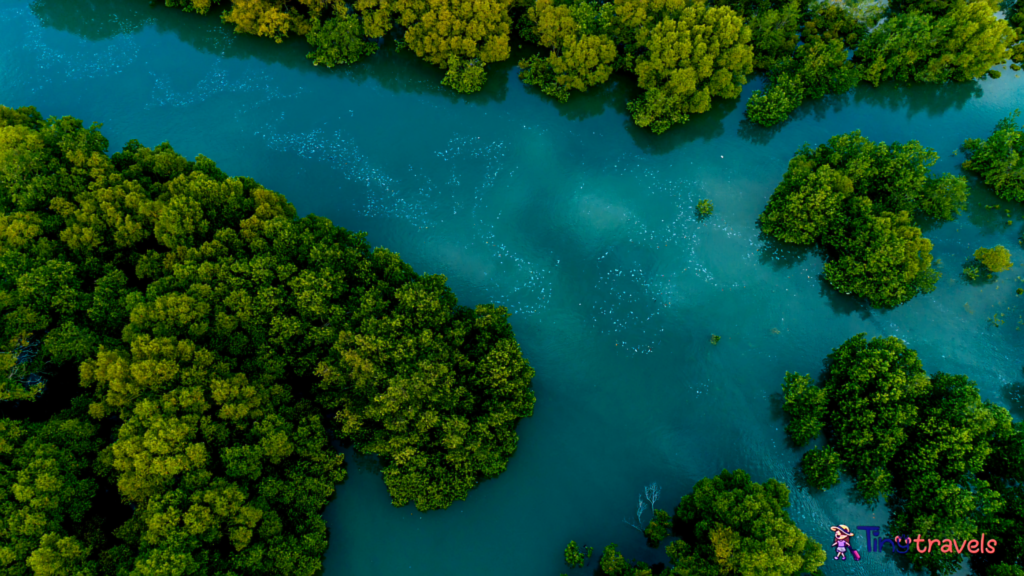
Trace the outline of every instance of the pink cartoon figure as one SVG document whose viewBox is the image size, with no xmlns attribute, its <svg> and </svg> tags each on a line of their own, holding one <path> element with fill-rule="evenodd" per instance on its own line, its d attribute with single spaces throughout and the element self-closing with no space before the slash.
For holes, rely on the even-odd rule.
<svg viewBox="0 0 1024 576">
<path fill-rule="evenodd" d="M 849 530 L 848 526 L 840 524 L 841 525 L 829 527 L 834 533 L 834 542 L 831 546 L 837 548 L 835 560 L 846 560 L 846 553 L 849 552 L 853 555 L 855 561 L 860 560 L 860 556 L 858 552 L 852 549 L 850 542 L 854 534 Z"/>
</svg>

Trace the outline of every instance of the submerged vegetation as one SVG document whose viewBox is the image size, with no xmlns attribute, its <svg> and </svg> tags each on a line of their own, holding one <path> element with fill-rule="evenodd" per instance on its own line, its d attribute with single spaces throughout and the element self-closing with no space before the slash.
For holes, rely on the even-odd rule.
<svg viewBox="0 0 1024 576">
<path fill-rule="evenodd" d="M 863 80 L 876 86 L 882 81 L 941 83 L 999 76 L 992 67 L 1011 59 L 1019 63 L 1024 57 L 1024 45 L 1019 40 L 1020 12 L 1012 10 L 1010 22 L 997 18 L 998 5 L 990 0 L 893 1 L 884 11 L 875 2 L 852 0 L 829 2 L 814 0 L 508 0 L 415 2 L 406 0 L 274 0 L 164 0 L 167 5 L 206 15 L 217 3 L 225 7 L 220 17 L 240 32 L 281 40 L 292 34 L 304 36 L 314 50 L 308 56 L 318 65 L 350 64 L 375 51 L 388 36 L 446 72 L 441 83 L 463 94 L 481 90 L 487 79 L 487 65 L 510 58 L 512 42 L 530 42 L 540 49 L 519 62 L 522 81 L 561 101 L 609 80 L 617 70 L 633 76 L 642 93 L 626 105 L 636 125 L 660 133 L 710 109 L 714 98 L 736 99 L 752 72 L 764 72 L 769 84 L 751 96 L 746 112 L 751 121 L 767 127 L 784 121 L 803 101 L 846 92 Z"/>
<path fill-rule="evenodd" d="M 328 442 L 330 433 L 363 453 L 378 455 L 394 505 L 414 502 L 419 510 L 443 508 L 464 497 L 480 480 L 501 474 L 517 445 L 516 421 L 533 413 L 532 369 L 522 357 L 504 308 L 459 306 L 442 276 L 418 275 L 394 253 L 369 247 L 365 239 L 314 215 L 299 219 L 286 199 L 245 177 L 229 178 L 207 157 L 186 160 L 165 143 L 150 149 L 133 140 L 111 157 L 99 129 L 69 117 L 45 120 L 32 108 L 0 108 L 0 313 L 4 349 L 0 393 L 0 563 L 6 574 L 262 574 L 311 576 L 319 571 L 328 536 L 321 513 L 345 475 L 341 456 Z"/>
<path fill-rule="evenodd" d="M 807 245 L 820 244 L 828 249 L 831 257 L 825 267 L 825 278 L 837 291 L 865 298 L 875 307 L 893 307 L 905 303 L 918 294 L 932 291 L 940 274 L 932 268 L 931 243 L 912 220 L 918 212 L 938 220 L 952 220 L 966 205 L 967 187 L 965 178 L 946 174 L 936 177 L 928 170 L 938 159 L 938 154 L 914 141 L 904 144 L 873 143 L 856 131 L 849 134 L 835 136 L 815 148 L 805 145 L 797 152 L 759 219 L 763 232 L 784 242 Z"/>
<path fill-rule="evenodd" d="M 788 437 L 800 447 L 824 433 L 827 445 L 805 453 L 801 465 L 806 480 L 814 487 L 826 490 L 838 482 L 840 471 L 853 478 L 855 495 L 869 503 L 884 500 L 891 512 L 887 534 L 935 534 L 964 541 L 984 532 L 999 543 L 994 554 L 969 554 L 973 570 L 980 574 L 1000 574 L 1024 561 L 1024 532 L 1021 524 L 1024 499 L 1021 482 L 1024 471 L 1024 426 L 1013 422 L 1008 410 L 982 400 L 976 384 L 964 376 L 937 372 L 929 378 L 915 352 L 896 337 L 865 339 L 863 333 L 848 340 L 828 356 L 827 369 L 817 385 L 809 377 L 787 372 L 783 386 Z M 937 550 L 906 555 L 913 568 L 945 575 L 960 570 L 964 554 Z"/>
</svg>

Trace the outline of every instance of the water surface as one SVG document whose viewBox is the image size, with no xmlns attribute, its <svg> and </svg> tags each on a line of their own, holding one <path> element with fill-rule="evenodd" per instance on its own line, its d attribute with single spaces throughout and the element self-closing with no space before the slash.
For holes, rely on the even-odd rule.
<svg viewBox="0 0 1024 576">
<path fill-rule="evenodd" d="M 0 103 L 101 122 L 114 152 L 132 137 L 151 147 L 167 139 L 183 155 L 207 154 L 231 175 L 248 175 L 288 197 L 301 214 L 315 213 L 349 229 L 368 231 L 370 244 L 394 249 L 419 272 L 445 274 L 464 305 L 493 301 L 507 306 L 526 357 L 536 369 L 536 414 L 519 425 L 520 445 L 506 472 L 445 511 L 427 513 L 392 507 L 373 460 L 348 454 L 350 476 L 325 514 L 332 533 L 325 575 L 514 576 L 565 572 L 562 550 L 570 538 L 597 548 L 614 541 L 627 556 L 656 563 L 665 557 L 624 523 L 642 486 L 655 479 L 665 487 L 661 503 L 670 510 L 699 478 L 742 467 L 760 482 L 772 476 L 792 485 L 792 517 L 825 547 L 831 544 L 830 524 L 883 524 L 886 514 L 849 504 L 842 487 L 814 495 L 792 483 L 800 453 L 786 446 L 781 416 L 773 403 L 786 370 L 819 374 L 825 354 L 856 333 L 900 336 L 919 352 L 926 369 L 969 374 L 987 398 L 1024 415 L 1006 387 L 1021 379 L 1022 307 L 1016 268 L 985 285 L 968 285 L 958 277 L 960 266 L 977 247 L 1004 244 L 1024 266 L 1018 241 L 1024 210 L 1000 201 L 973 180 L 969 209 L 955 223 L 921 222 L 945 273 L 936 291 L 886 313 L 832 290 L 822 281 L 822 255 L 760 238 L 755 222 L 797 147 L 856 129 L 875 141 L 919 140 L 943 155 L 936 169 L 960 174 L 955 150 L 966 137 L 986 137 L 997 120 L 1023 104 L 1021 79 L 1007 68 L 1002 79 L 939 87 L 866 87 L 830 101 L 804 104 L 793 121 L 771 131 L 743 121 L 744 102 L 761 81 L 748 84 L 739 101 L 717 101 L 712 111 L 657 138 L 631 125 L 624 104 L 636 92 L 623 77 L 561 105 L 520 84 L 513 59 L 493 67 L 483 93 L 460 97 L 439 86 L 442 72 L 390 48 L 352 67 L 327 70 L 309 65 L 304 41 L 274 42 L 235 35 L 215 18 L 194 16 L 132 0 L 0 2 Z M 856 564 L 826 563 L 825 573 L 888 574 L 897 569 L 877 553 Z M 699 223 L 693 209 L 702 197 L 714 201 L 715 216 Z M 987 321 L 996 312 L 1006 314 L 1001 328 Z"/>
</svg>

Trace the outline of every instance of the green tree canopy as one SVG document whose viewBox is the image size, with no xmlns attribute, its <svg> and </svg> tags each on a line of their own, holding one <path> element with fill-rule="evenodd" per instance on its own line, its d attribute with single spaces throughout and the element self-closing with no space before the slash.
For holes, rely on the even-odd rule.
<svg viewBox="0 0 1024 576">
<path fill-rule="evenodd" d="M 823 432 L 828 445 L 806 453 L 801 463 L 807 480 L 813 485 L 824 490 L 835 484 L 840 470 L 853 478 L 857 495 L 870 503 L 883 498 L 890 508 L 889 534 L 942 534 L 944 538 L 969 539 L 984 531 L 996 538 L 1009 538 L 1000 559 L 971 559 L 982 572 L 991 563 L 1020 561 L 1024 548 L 1021 537 L 1013 532 L 1020 526 L 1020 495 L 1018 489 L 1024 462 L 1024 435 L 1005 409 L 982 401 L 976 384 L 965 376 L 937 373 L 929 378 L 915 352 L 896 337 L 866 339 L 861 333 L 830 353 L 826 371 L 819 385 L 812 385 L 809 378 L 787 373 L 783 388 L 789 435 L 799 446 Z M 959 571 L 964 555 L 935 552 L 908 555 L 912 567 L 947 575 Z"/>
<path fill-rule="evenodd" d="M 686 123 L 690 114 L 707 112 L 714 97 L 737 98 L 753 69 L 753 53 L 750 29 L 732 9 L 727 7 L 708 7 L 700 0 L 615 0 L 614 27 L 620 40 L 634 56 L 628 60 L 628 68 L 637 75 L 639 87 L 645 91 L 643 95 L 627 104 L 636 125 L 661 133 L 676 124 Z"/>
<path fill-rule="evenodd" d="M 353 234 L 316 215 L 300 219 L 285 198 L 246 178 L 230 178 L 205 156 L 187 161 L 166 143 L 151 149 L 133 140 L 111 157 L 97 125 L 87 129 L 73 118 L 43 120 L 35 109 L 0 110 L 0 324 L 4 344 L 1 400 L 34 401 L 45 408 L 54 390 L 89 389 L 75 400 L 78 413 L 52 415 L 44 426 L 4 419 L 0 458 L 14 458 L 0 477 L 0 491 L 33 483 L 51 492 L 30 533 L 0 532 L 0 563 L 55 574 L 74 564 L 112 574 L 284 574 L 310 576 L 319 571 L 328 536 L 320 514 L 344 475 L 341 457 L 329 445 L 325 420 L 335 423 L 339 438 L 380 457 L 395 505 L 415 501 L 422 510 L 445 507 L 484 479 L 501 473 L 517 444 L 516 421 L 533 413 L 532 370 L 521 354 L 503 308 L 459 306 L 442 276 L 420 276 L 387 249 L 371 250 L 362 234 Z M 132 507 L 122 518 L 82 516 L 99 485 L 107 486 Z M 66 431 L 66 445 L 50 439 L 38 465 L 17 451 L 29 437 L 52 438 L 56 428 Z M 13 517 L 35 500 L 9 501 Z M 37 467 L 42 478 L 62 477 L 62 486 L 31 479 Z M 92 536 L 100 524 L 115 540 Z M 97 435 L 97 425 L 113 427 Z"/>
<path fill-rule="evenodd" d="M 875 85 L 890 79 L 902 82 L 944 83 L 950 81 L 965 81 L 981 78 L 995 65 L 1003 62 L 1010 57 L 1010 47 L 1017 39 L 1014 31 L 1005 20 L 997 19 L 991 6 L 983 0 L 969 1 L 957 0 L 946 15 L 939 17 L 916 11 L 896 14 L 877 27 L 862 40 L 853 58 L 862 67 L 864 79 Z"/>
<path fill-rule="evenodd" d="M 550 49 L 548 56 L 534 55 L 520 62 L 520 78 L 527 84 L 537 85 L 545 93 L 563 102 L 567 101 L 572 90 L 585 91 L 590 87 L 607 81 L 612 73 L 618 53 L 615 42 L 606 34 L 595 34 L 600 27 L 598 21 L 601 9 L 594 3 L 578 1 L 573 5 L 555 4 L 554 0 L 538 0 L 527 11 L 527 17 L 532 24 L 540 46 Z M 610 9 L 612 4 L 604 4 Z"/>
<path fill-rule="evenodd" d="M 834 137 L 815 148 L 806 145 L 797 152 L 759 219 L 762 231 L 780 240 L 798 244 L 823 244 L 834 257 L 826 264 L 826 278 L 837 290 L 868 298 L 873 306 L 892 307 L 904 303 L 917 294 L 932 291 L 938 273 L 931 269 L 931 244 L 912 222 L 916 211 L 940 220 L 950 220 L 965 206 L 967 190 L 965 178 L 947 175 L 935 177 L 929 171 L 939 155 L 915 141 L 905 144 L 873 143 L 857 132 Z"/>
<path fill-rule="evenodd" d="M 747 106 L 747 115 L 753 121 L 767 128 L 786 119 L 806 98 L 819 99 L 828 94 L 842 94 L 853 88 L 860 81 L 858 69 L 848 60 L 848 51 L 841 40 L 832 39 L 827 41 L 816 41 L 803 44 L 796 48 L 794 57 L 782 57 L 775 60 L 769 72 L 769 88 L 764 92 L 755 90 Z"/>
<path fill-rule="evenodd" d="M 1005 200 L 1024 201 L 1024 164 L 1021 160 L 1021 156 L 1024 151 L 1024 134 L 1017 122 L 1020 112 L 1016 110 L 1006 118 L 999 121 L 990 137 L 986 140 L 974 139 L 967 139 L 963 146 L 968 159 L 961 165 L 964 169 L 978 174 L 986 184 L 993 188 L 997 196 Z"/>
<path fill-rule="evenodd" d="M 797 527 L 786 510 L 789 506 L 789 488 L 774 479 L 761 483 L 754 482 L 743 470 L 724 471 L 717 476 L 699 480 L 691 493 L 684 496 L 675 510 L 673 522 L 666 512 L 657 509 L 645 533 L 651 546 L 658 546 L 672 527 L 672 536 L 679 538 L 666 545 L 665 551 L 673 564 L 667 573 L 674 575 L 711 576 L 739 575 L 744 576 L 788 576 L 815 572 L 825 562 L 825 554 L 820 545 Z M 610 576 L 650 576 L 653 570 L 642 562 L 634 564 L 623 557 L 614 543 L 604 549 L 600 563 L 601 572 Z"/>
<path fill-rule="evenodd" d="M 96 459 L 102 444 L 99 426 L 90 419 L 81 401 L 72 408 L 58 413 L 45 422 L 31 422 L 5 418 L 0 420 L 0 566 L 5 574 L 13 576 L 40 574 L 76 574 L 91 575 L 99 573 L 102 553 L 110 546 L 109 533 L 114 527 L 107 516 L 112 510 L 96 511 L 96 496 L 102 485 L 102 465 Z"/>
<path fill-rule="evenodd" d="M 312 18 L 309 32 L 306 35 L 306 40 L 315 50 L 306 56 L 313 60 L 314 65 L 322 64 L 330 68 L 339 64 L 352 64 L 365 55 L 371 55 L 375 53 L 378 47 L 376 43 L 365 41 L 362 26 L 357 16 L 351 13 L 343 13 L 327 20 L 323 23 L 317 18 Z"/>
<path fill-rule="evenodd" d="M 992 248 L 978 248 L 974 253 L 974 258 L 983 265 L 991 272 L 999 272 L 1007 270 L 1013 267 L 1009 250 L 1000 244 Z"/>
<path fill-rule="evenodd" d="M 675 512 L 676 521 L 679 525 L 679 539 L 671 543 L 666 549 L 677 573 L 717 575 L 736 574 L 747 576 L 786 576 L 816 571 L 824 563 L 825 553 L 818 544 L 795 525 L 786 510 L 789 505 L 789 489 L 783 484 L 771 478 L 763 484 L 755 482 L 742 469 L 734 472 L 723 471 L 720 475 L 698 481 L 691 494 L 684 495 Z"/>
</svg>

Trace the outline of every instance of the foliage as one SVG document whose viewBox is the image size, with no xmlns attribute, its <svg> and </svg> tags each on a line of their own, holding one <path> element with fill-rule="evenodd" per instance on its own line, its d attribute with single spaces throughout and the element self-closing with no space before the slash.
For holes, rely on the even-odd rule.
<svg viewBox="0 0 1024 576">
<path fill-rule="evenodd" d="M 643 533 L 647 539 L 648 545 L 655 548 L 659 546 L 663 540 L 669 537 L 672 526 L 672 516 L 667 512 L 656 508 L 653 512 L 653 516 Z"/>
<path fill-rule="evenodd" d="M 592 547 L 587 547 L 584 554 L 584 549 L 578 546 L 575 541 L 570 541 L 565 550 L 565 561 L 570 568 L 578 567 L 582 568 L 586 560 L 592 555 L 593 549 Z"/>
<path fill-rule="evenodd" d="M 811 11 L 801 31 L 801 39 L 805 44 L 828 43 L 838 41 L 846 47 L 856 48 L 867 30 L 866 19 L 858 18 L 855 10 L 842 3 L 833 3 L 829 2 Z"/>
<path fill-rule="evenodd" d="M 397 49 L 408 46 L 422 59 L 446 71 L 441 83 L 461 93 L 479 92 L 487 80 L 486 65 L 508 59 L 513 18 L 518 36 L 542 49 L 519 60 L 520 79 L 564 103 L 574 93 L 608 81 L 615 69 L 635 74 L 642 94 L 626 105 L 636 125 L 660 133 L 696 114 L 708 111 L 714 98 L 736 98 L 754 69 L 766 72 L 770 84 L 750 99 L 747 113 L 752 121 L 768 127 L 780 123 L 805 100 L 846 92 L 863 78 L 875 84 L 888 80 L 940 83 L 999 75 L 991 67 L 1010 58 L 1019 63 L 1024 57 L 1024 48 L 1012 26 L 1021 26 L 1020 10 L 1011 8 L 1008 22 L 997 18 L 995 0 L 901 0 L 892 2 L 887 20 L 873 29 L 885 5 L 868 0 L 839 0 L 827 3 L 798 0 L 355 0 L 351 6 L 342 0 L 232 0 L 221 17 L 237 31 L 282 41 L 293 34 L 303 35 L 314 49 L 308 56 L 317 65 L 348 64 L 375 52 L 377 40 L 398 27 Z M 165 4 L 205 15 L 218 0 L 166 0 Z M 853 63 L 847 59 L 848 50 L 856 50 Z"/>
<path fill-rule="evenodd" d="M 712 334 L 710 342 L 712 343 L 710 344 L 716 345 L 720 342 L 721 338 L 719 335 L 713 334 Z"/>
<path fill-rule="evenodd" d="M 830 243 L 832 247 L 843 247 L 838 257 L 825 264 L 825 278 L 837 291 L 867 297 L 875 307 L 895 307 L 910 300 L 919 293 L 928 293 L 934 290 L 939 273 L 931 268 L 931 243 L 913 223 L 912 217 L 907 211 L 871 213 L 872 204 L 867 198 L 861 197 L 852 202 L 850 219 L 842 225 Z M 839 238 L 846 242 L 840 244 Z"/>
<path fill-rule="evenodd" d="M 748 101 L 746 109 L 746 116 L 752 121 L 764 127 L 771 127 L 785 120 L 804 102 L 804 90 L 802 78 L 783 72 L 776 76 L 766 91 L 755 90 Z"/>
<path fill-rule="evenodd" d="M 317 65 L 354 64 L 361 56 L 374 54 L 378 43 L 366 40 L 383 38 L 397 24 L 405 30 L 401 45 L 408 45 L 420 58 L 447 71 L 442 83 L 460 92 L 479 92 L 486 80 L 486 64 L 507 59 L 510 53 L 509 42 L 511 0 L 356 0 L 351 7 L 342 0 L 231 0 L 230 6 L 222 15 L 223 21 L 234 25 L 236 32 L 271 38 L 280 43 L 291 34 L 304 36 L 314 50 L 307 55 Z M 185 11 L 208 12 L 210 0 L 169 0 L 168 5 L 181 6 Z"/>
<path fill-rule="evenodd" d="M 811 486 L 821 490 L 826 490 L 838 483 L 841 461 L 837 453 L 830 446 L 811 450 L 804 454 L 801 460 L 801 468 L 805 478 Z"/>
<path fill-rule="evenodd" d="M 819 99 L 828 94 L 842 94 L 853 88 L 860 80 L 858 71 L 848 59 L 847 49 L 841 40 L 833 39 L 825 41 L 807 43 L 797 47 L 795 61 L 795 74 L 801 78 L 804 84 L 806 98 Z"/>
<path fill-rule="evenodd" d="M 786 372 L 783 388 L 785 401 L 784 410 L 788 419 L 786 431 L 792 442 L 798 447 L 802 446 L 819 435 L 824 425 L 824 412 L 826 408 L 826 399 L 823 389 L 813 386 L 809 375 L 802 376 L 797 373 Z"/>
<path fill-rule="evenodd" d="M 823 244 L 834 255 L 826 265 L 825 278 L 838 290 L 867 298 L 875 307 L 894 307 L 933 289 L 938 273 L 931 269 L 931 244 L 913 223 L 913 215 L 919 210 L 932 218 L 950 220 L 966 205 L 966 179 L 945 175 L 934 177 L 928 170 L 938 159 L 938 154 L 914 141 L 907 144 L 873 143 L 856 132 L 831 138 L 828 143 L 812 148 L 806 145 L 797 152 L 759 219 L 762 231 L 782 241 L 799 244 Z"/>
<path fill-rule="evenodd" d="M 45 374 L 67 389 L 79 384 L 90 391 L 75 401 L 81 413 L 53 416 L 41 430 L 19 421 L 0 425 L 18 437 L 0 442 L 0 458 L 16 459 L 3 467 L 1 482 L 29 483 L 29 464 L 16 444 L 39 435 L 57 464 L 39 463 L 39 473 L 67 479 L 38 514 L 40 531 L 0 556 L 43 573 L 99 561 L 112 574 L 273 574 L 311 576 L 319 571 L 328 536 L 321 513 L 344 474 L 341 457 L 329 444 L 323 416 L 333 417 L 339 437 L 381 457 L 385 480 L 397 505 L 416 500 L 421 509 L 443 507 L 464 496 L 480 479 L 500 473 L 516 446 L 515 421 L 532 412 L 531 369 L 521 355 L 503 308 L 459 306 L 442 276 L 418 276 L 391 251 L 369 248 L 364 239 L 313 215 L 299 220 L 285 199 L 248 178 L 229 178 L 209 159 L 186 160 L 165 143 L 151 150 L 133 140 L 109 158 L 102 134 L 72 118 L 43 120 L 34 109 L 0 109 L 0 323 L 4 346 L 3 399 L 34 400 L 46 410 L 49 381 L 25 389 L 26 375 Z M 113 526 L 105 513 L 83 516 L 98 482 L 109 482 L 131 509 Z M 89 417 L 109 429 L 95 445 Z M 94 535 L 100 525 L 118 541 Z M 57 441 L 46 426 L 64 427 Z"/>
<path fill-rule="evenodd" d="M 663 510 L 657 510 L 644 533 L 653 547 L 670 534 L 679 538 L 666 546 L 666 552 L 674 565 L 666 573 L 677 575 L 724 576 L 731 574 L 743 576 L 786 576 L 815 572 L 825 562 L 825 554 L 820 545 L 800 530 L 786 511 L 789 505 L 789 489 L 773 478 L 762 484 L 755 482 L 742 470 L 731 472 L 724 470 L 720 475 L 698 481 L 691 493 L 682 497 L 673 517 Z M 634 564 L 623 557 L 614 543 L 605 547 L 600 562 L 601 572 L 608 576 L 650 576 L 654 571 L 642 561 Z"/>
<path fill-rule="evenodd" d="M 218 4 L 221 0 L 164 0 L 164 4 L 169 7 L 181 7 L 184 12 L 192 12 L 200 14 L 206 14 L 213 4 Z"/>
<path fill-rule="evenodd" d="M 632 567 L 628 561 L 617 550 L 617 545 L 613 543 L 606 546 L 601 556 L 599 565 L 602 572 L 610 576 L 624 576 L 631 575 Z"/>
<path fill-rule="evenodd" d="M 534 398 L 528 387 L 534 372 L 522 357 L 503 309 L 480 305 L 474 310 L 455 307 L 455 300 L 440 277 L 429 277 L 418 283 L 402 282 L 413 274 L 393 256 L 381 262 L 379 278 L 371 293 L 374 306 L 354 313 L 350 321 L 355 330 L 341 332 L 328 358 L 321 362 L 316 371 L 321 378 L 319 399 L 325 407 L 335 410 L 340 433 L 353 440 L 357 449 L 384 457 L 384 477 L 396 506 L 414 500 L 420 510 L 448 507 L 455 499 L 463 499 L 480 479 L 500 475 L 518 443 L 513 427 L 518 419 L 531 415 Z"/>
<path fill-rule="evenodd" d="M 486 81 L 486 73 L 482 64 L 479 59 L 467 60 L 453 55 L 448 58 L 447 71 L 441 83 L 461 93 L 472 93 L 481 90 Z"/>
<path fill-rule="evenodd" d="M 279 44 L 293 32 L 299 35 L 305 35 L 309 30 L 309 24 L 293 3 L 290 7 L 284 2 L 276 2 L 269 0 L 231 0 L 231 7 L 222 14 L 221 18 L 226 23 L 234 24 L 236 33 L 245 33 L 274 39 Z"/>
<path fill-rule="evenodd" d="M 962 167 L 979 175 L 986 185 L 992 186 L 997 196 L 1005 200 L 1024 201 L 1024 164 L 1021 160 L 1021 156 L 1024 152 L 1024 132 L 1018 127 L 1017 120 L 1020 114 L 1020 110 L 1016 110 L 998 123 L 993 133 L 987 140 L 973 139 L 966 140 L 963 147 L 967 157 Z"/>
<path fill-rule="evenodd" d="M 1013 529 L 998 512 L 1006 510 L 1007 497 L 1018 484 L 1024 458 L 1024 438 L 1019 425 L 1015 429 L 1006 409 L 982 401 L 976 385 L 966 377 L 937 373 L 929 378 L 915 352 L 896 337 L 865 339 L 863 333 L 848 340 L 829 355 L 826 370 L 817 393 L 789 384 L 784 385 L 785 401 L 801 413 L 812 413 L 821 418 L 828 447 L 805 454 L 802 465 L 810 483 L 824 489 L 835 483 L 839 467 L 854 479 L 854 492 L 869 503 L 883 497 L 891 510 L 889 532 L 895 534 L 939 533 L 949 538 L 968 539 L 983 531 L 1009 535 Z M 937 551 L 909 556 L 912 567 L 949 575 L 959 569 L 962 556 Z M 821 393 L 826 397 L 822 408 Z"/>
<path fill-rule="evenodd" d="M 95 574 L 98 570 L 100 551 L 106 547 L 110 525 L 94 510 L 97 493 L 105 484 L 92 465 L 102 444 L 98 427 L 88 416 L 81 401 L 72 408 L 57 414 L 47 421 L 38 423 L 0 418 L 0 567 L 10 576 L 37 574 Z"/>
<path fill-rule="evenodd" d="M 520 78 L 527 84 L 536 85 L 546 94 L 563 102 L 567 101 L 572 90 L 585 91 L 590 87 L 607 81 L 612 73 L 618 52 L 614 41 L 605 34 L 594 34 L 589 31 L 597 27 L 594 22 L 598 12 L 594 4 L 579 1 L 571 5 L 556 5 L 553 0 L 539 0 L 527 10 L 527 16 L 532 24 L 540 46 L 551 50 L 546 58 L 536 54 L 520 62 Z"/>
<path fill-rule="evenodd" d="M 842 94 L 853 88 L 859 81 L 859 73 L 850 61 L 842 40 L 833 39 L 828 41 L 820 41 L 803 44 L 796 48 L 794 57 L 779 58 L 769 71 L 770 87 L 766 92 L 755 91 L 748 103 L 747 114 L 751 120 L 766 127 L 772 126 L 786 119 L 806 98 L 817 99 L 829 94 Z"/>
<path fill-rule="evenodd" d="M 753 69 L 753 54 L 750 30 L 733 10 L 727 7 L 708 7 L 698 0 L 616 0 L 614 24 L 619 39 L 633 55 L 628 68 L 637 75 L 639 87 L 645 91 L 640 97 L 629 102 L 627 108 L 637 126 L 650 128 L 657 135 L 674 125 L 685 123 L 691 114 L 709 111 L 713 97 L 737 98 Z"/>
<path fill-rule="evenodd" d="M 761 484 L 752 481 L 748 474 L 738 469 L 734 472 L 723 471 L 720 475 L 698 481 L 691 494 L 684 495 L 675 513 L 679 539 L 668 545 L 666 551 L 674 564 L 673 573 L 718 575 L 737 574 L 748 576 L 778 576 L 813 572 L 824 563 L 825 553 L 817 543 L 797 528 L 785 509 L 789 506 L 789 489 L 772 478 Z"/>
<path fill-rule="evenodd" d="M 908 13 L 913 13 L 926 14 L 936 16 L 942 16 L 948 13 L 953 4 L 950 0 L 893 0 L 889 5 L 892 12 L 897 14 Z"/>
<path fill-rule="evenodd" d="M 894 15 L 876 28 L 862 40 L 853 58 L 863 70 L 863 78 L 876 86 L 885 81 L 937 83 L 972 80 L 983 77 L 989 69 L 1010 57 L 1009 47 L 1016 41 L 1016 34 L 1004 20 L 997 19 L 990 5 L 982 1 L 955 0 L 955 4 L 948 14 L 938 17 L 913 11 Z"/>
<path fill-rule="evenodd" d="M 992 567 L 988 572 L 988 576 L 1024 576 L 1024 567 L 1017 565 L 1012 565 L 1003 563 Z"/>
<path fill-rule="evenodd" d="M 800 19 L 802 11 L 799 0 L 792 0 L 784 5 L 781 9 L 768 9 L 748 18 L 752 33 L 752 46 L 754 50 L 754 68 L 769 71 L 780 57 L 791 55 L 796 49 L 799 41 Z"/>
<path fill-rule="evenodd" d="M 443 84 L 461 92 L 475 92 L 481 89 L 486 79 L 485 64 L 506 60 L 510 56 L 509 34 L 512 21 L 508 13 L 511 0 L 435 0 L 428 2 L 417 0 L 397 0 L 391 8 L 398 13 L 398 20 L 406 29 L 404 40 L 410 49 L 426 61 L 447 70 Z M 382 0 L 379 4 L 386 4 L 389 0 Z M 356 2 L 357 10 L 362 3 Z"/>
<path fill-rule="evenodd" d="M 322 64 L 330 68 L 339 64 L 353 64 L 362 56 L 375 54 L 378 44 L 363 40 L 363 32 L 362 27 L 357 16 L 353 14 L 344 14 L 330 19 L 322 24 L 318 18 L 312 18 L 309 32 L 305 36 L 306 40 L 315 49 L 306 56 L 313 60 L 314 65 Z"/>
<path fill-rule="evenodd" d="M 991 272 L 999 272 L 1007 270 L 1013 267 L 1011 260 L 1011 256 L 1008 249 L 1001 245 L 998 245 L 992 248 L 980 248 L 975 251 L 973 255 L 975 259 L 987 268 Z"/>
<path fill-rule="evenodd" d="M 712 202 L 708 199 L 703 199 L 698 202 L 697 207 L 697 213 L 699 217 L 704 218 L 712 215 L 714 210 L 714 206 Z"/>
</svg>

